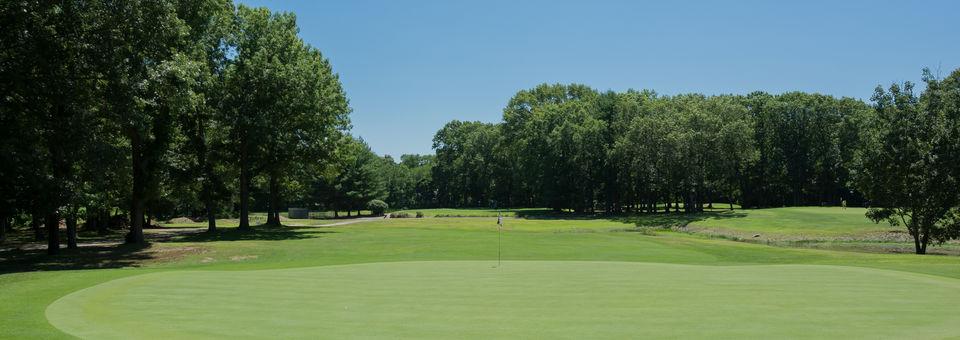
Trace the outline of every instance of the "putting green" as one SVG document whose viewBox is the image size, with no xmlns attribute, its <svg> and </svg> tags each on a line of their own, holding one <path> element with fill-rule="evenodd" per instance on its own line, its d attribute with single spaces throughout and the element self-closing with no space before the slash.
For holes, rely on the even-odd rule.
<svg viewBox="0 0 960 340">
<path fill-rule="evenodd" d="M 616 262 L 523 261 L 503 263 L 502 268 L 491 268 L 492 262 L 472 261 L 379 263 L 254 271 L 175 271 L 142 275 L 115 280 L 69 294 L 50 305 L 45 313 L 50 322 L 63 331 L 82 338 L 171 338 L 252 337 L 277 338 L 600 338 L 685 337 L 928 338 L 960 335 L 960 280 L 893 271 L 846 267 L 802 265 L 709 266 Z"/>
</svg>

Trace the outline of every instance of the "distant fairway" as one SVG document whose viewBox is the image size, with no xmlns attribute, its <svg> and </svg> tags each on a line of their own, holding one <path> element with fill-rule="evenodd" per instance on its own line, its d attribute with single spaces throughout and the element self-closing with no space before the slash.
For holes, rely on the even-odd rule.
<svg viewBox="0 0 960 340">
<path fill-rule="evenodd" d="M 174 271 L 140 275 L 114 280 L 69 294 L 50 305 L 45 313 L 52 324 L 67 333 L 84 338 L 187 338 L 206 337 L 325 338 L 627 338 L 648 337 L 879 338 L 924 338 L 960 335 L 960 280 L 905 272 L 836 266 L 793 265 L 712 266 L 617 262 L 540 261 L 509 261 L 497 270 L 491 261 L 430 261 L 358 264 L 255 271 Z"/>
</svg>

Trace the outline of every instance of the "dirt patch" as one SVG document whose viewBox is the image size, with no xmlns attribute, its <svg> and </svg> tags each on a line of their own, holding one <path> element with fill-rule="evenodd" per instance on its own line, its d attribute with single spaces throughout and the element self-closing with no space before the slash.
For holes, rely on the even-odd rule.
<svg viewBox="0 0 960 340">
<path fill-rule="evenodd" d="M 239 255 L 235 256 L 231 256 L 230 259 L 230 260 L 235 261 L 241 261 L 253 259 L 257 259 L 259 257 L 256 255 Z"/>
<path fill-rule="evenodd" d="M 204 253 L 209 250 L 205 247 L 192 245 L 188 246 L 177 246 L 150 244 L 144 245 L 100 242 L 98 243 L 83 243 L 76 249 L 70 249 L 62 248 L 59 255 L 46 255 L 46 249 L 41 248 L 27 247 L 0 252 L 0 273 L 59 270 L 99 269 L 110 268 L 141 267 L 153 264 L 179 261 L 186 257 Z"/>
<path fill-rule="evenodd" d="M 183 247 L 151 247 L 150 251 L 152 254 L 148 263 L 155 263 L 172 262 L 180 260 L 188 256 L 205 253 L 209 251 L 206 247 L 194 246 L 185 246 Z"/>
<path fill-rule="evenodd" d="M 673 230 L 682 232 L 693 233 L 734 240 L 741 241 L 778 242 L 911 242 L 912 238 L 904 231 L 896 230 L 874 232 L 857 234 L 824 236 L 820 235 L 786 234 L 772 234 L 752 232 L 744 232 L 722 228 L 689 226 L 684 226 L 672 227 Z"/>
<path fill-rule="evenodd" d="M 185 224 L 199 222 L 195 220 L 187 217 L 178 217 L 169 220 L 164 223 L 171 224 Z"/>
<path fill-rule="evenodd" d="M 720 228 L 710 228 L 691 226 L 671 228 L 672 230 L 687 233 L 704 235 L 713 238 L 783 247 L 808 248 L 876 253 L 914 253 L 911 235 L 902 230 L 881 231 L 851 235 L 819 236 L 770 234 L 759 234 L 751 232 L 742 232 Z M 956 255 L 960 254 L 960 241 L 954 240 L 939 246 L 927 248 L 929 254 Z"/>
</svg>

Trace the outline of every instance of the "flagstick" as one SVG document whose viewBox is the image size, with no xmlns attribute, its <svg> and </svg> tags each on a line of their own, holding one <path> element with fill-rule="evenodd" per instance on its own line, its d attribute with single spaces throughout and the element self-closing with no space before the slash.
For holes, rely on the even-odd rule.
<svg viewBox="0 0 960 340">
<path fill-rule="evenodd" d="M 500 268 L 501 264 L 501 248 L 502 238 L 501 236 L 503 220 L 502 218 L 502 214 L 499 210 L 498 213 L 498 222 L 497 220 L 498 228 L 498 257 L 497 268 Z"/>
<path fill-rule="evenodd" d="M 501 237 L 502 225 L 498 225 L 498 262 L 497 267 L 499 268 L 501 264 Z"/>
</svg>

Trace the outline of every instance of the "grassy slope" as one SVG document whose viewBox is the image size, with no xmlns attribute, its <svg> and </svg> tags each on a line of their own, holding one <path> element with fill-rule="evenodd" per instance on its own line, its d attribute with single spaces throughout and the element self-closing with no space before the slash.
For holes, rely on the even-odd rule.
<svg viewBox="0 0 960 340">
<path fill-rule="evenodd" d="M 727 212 L 692 223 L 693 226 L 704 227 L 722 228 L 745 232 L 819 236 L 830 236 L 851 235 L 874 232 L 884 232 L 892 230 L 900 230 L 885 224 L 877 224 L 865 218 L 866 208 L 853 208 L 843 209 L 836 207 L 791 207 L 789 208 L 759 209 L 738 210 L 731 212 Z"/>
<path fill-rule="evenodd" d="M 340 227 L 285 229 L 249 234 L 226 230 L 214 236 L 194 236 L 180 241 L 159 244 L 155 247 L 203 246 L 210 250 L 173 263 L 154 265 L 147 269 L 126 269 L 9 274 L 0 276 L 0 312 L 0 337 L 56 337 L 64 335 L 48 324 L 43 314 L 47 305 L 70 292 L 116 278 L 158 271 L 190 269 L 217 270 L 240 270 L 302 267 L 337 264 L 395 261 L 448 260 L 492 260 L 496 255 L 493 245 L 496 239 L 494 219 L 485 218 L 382 220 Z M 503 241 L 504 260 L 571 260 L 651 262 L 718 265 L 765 264 L 827 264 L 901 270 L 955 278 L 960 278 L 960 257 L 871 254 L 771 247 L 704 238 L 693 235 L 665 232 L 653 236 L 629 231 L 634 224 L 603 220 L 566 220 L 508 219 Z"/>
</svg>

